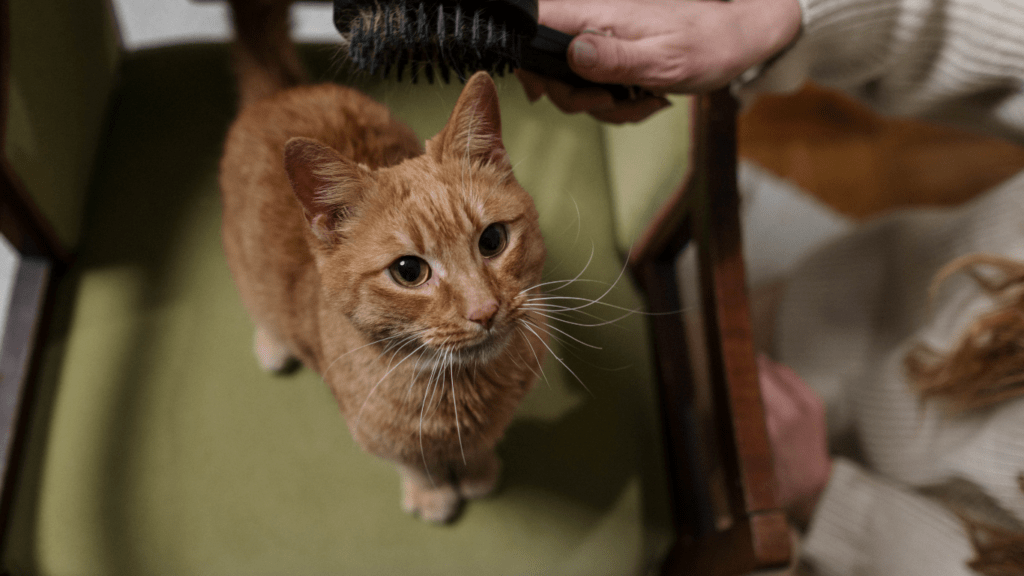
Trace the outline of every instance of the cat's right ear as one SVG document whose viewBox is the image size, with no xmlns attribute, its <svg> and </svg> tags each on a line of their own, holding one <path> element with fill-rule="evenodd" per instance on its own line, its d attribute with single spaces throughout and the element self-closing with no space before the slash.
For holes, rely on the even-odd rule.
<svg viewBox="0 0 1024 576">
<path fill-rule="evenodd" d="M 365 169 L 342 157 L 332 148 L 316 140 L 308 138 L 292 138 L 285 145 L 285 166 L 294 194 L 301 204 L 307 221 L 315 237 L 324 243 L 335 242 L 340 225 L 347 219 L 352 217 L 354 208 L 364 186 Z"/>
</svg>

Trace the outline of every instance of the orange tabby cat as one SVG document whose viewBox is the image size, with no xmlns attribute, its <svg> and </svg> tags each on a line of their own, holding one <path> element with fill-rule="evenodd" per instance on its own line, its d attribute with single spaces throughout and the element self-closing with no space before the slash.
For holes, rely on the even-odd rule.
<svg viewBox="0 0 1024 576">
<path fill-rule="evenodd" d="M 539 283 L 545 252 L 533 201 L 514 179 L 501 139 L 499 109 L 494 83 L 482 72 L 469 79 L 444 129 L 421 147 L 411 130 L 392 118 L 387 109 L 355 90 L 337 85 L 293 86 L 303 76 L 287 35 L 287 2 L 236 0 L 233 4 L 238 38 L 236 59 L 243 107 L 227 135 L 220 176 L 223 201 L 223 238 L 228 261 L 243 300 L 256 325 L 256 353 L 264 369 L 281 370 L 293 357 L 320 374 L 333 392 L 354 438 L 369 452 L 396 463 L 403 482 L 403 508 L 431 521 L 447 521 L 457 512 L 462 499 L 484 496 L 495 487 L 500 465 L 494 450 L 518 403 L 535 381 L 544 345 L 536 335 L 544 332 L 542 318 L 521 307 Z"/>
</svg>

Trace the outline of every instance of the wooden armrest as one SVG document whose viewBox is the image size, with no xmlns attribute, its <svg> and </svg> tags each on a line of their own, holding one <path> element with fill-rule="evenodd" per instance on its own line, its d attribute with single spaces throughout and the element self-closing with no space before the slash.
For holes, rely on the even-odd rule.
<svg viewBox="0 0 1024 576">
<path fill-rule="evenodd" d="M 738 211 L 739 201 L 736 183 L 735 102 L 725 90 L 701 98 L 695 125 L 697 148 L 693 175 L 655 218 L 629 263 L 648 300 L 652 316 L 651 324 L 665 422 L 670 478 L 678 539 L 663 567 L 664 574 L 702 573 L 738 574 L 787 564 L 791 554 L 786 516 L 776 503 L 771 455 L 758 380 L 746 290 Z M 700 280 L 700 309 L 703 320 L 709 390 L 696 390 L 683 313 L 671 313 L 694 304 L 680 299 L 677 264 L 680 252 L 689 245 L 695 246 Z M 701 454 L 704 449 L 716 453 L 725 482 L 717 494 L 709 482 L 708 464 Z M 714 435 L 703 432 L 697 403 L 698 391 L 710 398 Z M 701 442 L 713 435 L 714 446 L 701 446 Z M 715 495 L 726 501 L 716 508 Z"/>
</svg>

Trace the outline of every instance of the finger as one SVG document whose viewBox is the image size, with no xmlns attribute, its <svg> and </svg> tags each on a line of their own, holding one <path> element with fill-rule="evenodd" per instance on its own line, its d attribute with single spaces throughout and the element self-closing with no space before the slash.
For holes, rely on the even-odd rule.
<svg viewBox="0 0 1024 576">
<path fill-rule="evenodd" d="M 542 1 L 539 5 L 539 11 L 538 20 L 540 24 L 575 36 L 586 29 L 602 29 L 606 27 L 603 23 L 608 22 L 613 23 L 623 21 L 614 13 L 619 7 L 617 2 L 599 6 L 594 9 L 581 9 L 578 2 Z"/>
<path fill-rule="evenodd" d="M 781 385 L 785 387 L 788 393 L 795 403 L 799 405 L 805 411 L 813 413 L 824 413 L 823 402 L 820 396 L 791 368 L 782 364 L 777 364 L 778 368 L 778 375 L 781 381 Z"/>
<path fill-rule="evenodd" d="M 545 85 L 547 93 L 552 102 L 562 111 L 566 113 L 591 112 L 610 109 L 615 106 L 615 101 L 611 94 L 606 90 L 598 88 L 575 88 L 557 80 L 545 79 Z"/>
<path fill-rule="evenodd" d="M 758 373 L 761 384 L 762 394 L 765 398 L 766 402 L 770 400 L 775 401 L 779 398 L 785 399 L 789 397 L 790 390 L 784 383 L 779 371 L 780 364 L 763 354 L 758 354 L 757 359 Z"/>
<path fill-rule="evenodd" d="M 804 395 L 806 386 L 798 375 L 789 367 L 772 359 L 765 355 L 760 355 L 758 359 L 760 368 L 773 374 L 778 386 L 782 392 L 795 399 Z"/>
<path fill-rule="evenodd" d="M 520 69 L 515 69 L 514 73 L 522 86 L 528 100 L 532 103 L 540 99 L 545 94 L 545 80 L 541 77 L 533 73 Z"/>
<path fill-rule="evenodd" d="M 773 374 L 773 379 L 780 393 L 785 395 L 790 403 L 802 413 L 812 415 L 817 420 L 825 420 L 825 410 L 824 403 L 819 394 L 815 391 L 790 367 L 762 355 L 758 359 L 759 367 Z"/>
<path fill-rule="evenodd" d="M 594 110 L 590 112 L 592 116 L 602 121 L 617 124 L 639 122 L 672 105 L 667 99 L 659 97 L 647 97 L 634 101 L 617 101 L 613 108 L 602 110 Z"/>
<path fill-rule="evenodd" d="M 766 420 L 770 422 L 774 422 L 781 426 L 793 419 L 797 413 L 795 402 L 783 384 L 782 379 L 776 371 L 775 366 L 759 356 L 758 360 L 759 368 L 759 380 Z"/>
<path fill-rule="evenodd" d="M 677 79 L 664 77 L 669 69 L 664 65 L 666 60 L 651 42 L 623 39 L 591 33 L 584 33 L 577 36 L 570 45 L 567 54 L 570 66 L 579 76 L 595 82 L 656 87 L 672 85 Z"/>
<path fill-rule="evenodd" d="M 767 357 L 759 353 L 756 359 L 758 371 L 758 378 L 762 401 L 765 405 L 767 410 L 770 404 L 776 402 L 775 398 L 779 395 L 776 392 L 777 385 L 773 367 Z"/>
</svg>

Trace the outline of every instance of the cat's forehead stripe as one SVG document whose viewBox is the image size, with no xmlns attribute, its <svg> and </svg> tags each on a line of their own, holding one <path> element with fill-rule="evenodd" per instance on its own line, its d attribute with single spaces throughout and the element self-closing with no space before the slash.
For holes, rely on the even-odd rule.
<svg viewBox="0 0 1024 576">
<path fill-rule="evenodd" d="M 424 233 L 419 226 L 413 224 L 404 230 L 400 229 L 394 230 L 393 234 L 397 243 L 404 247 L 411 247 L 418 254 L 425 254 L 427 249 L 424 239 Z"/>
</svg>

